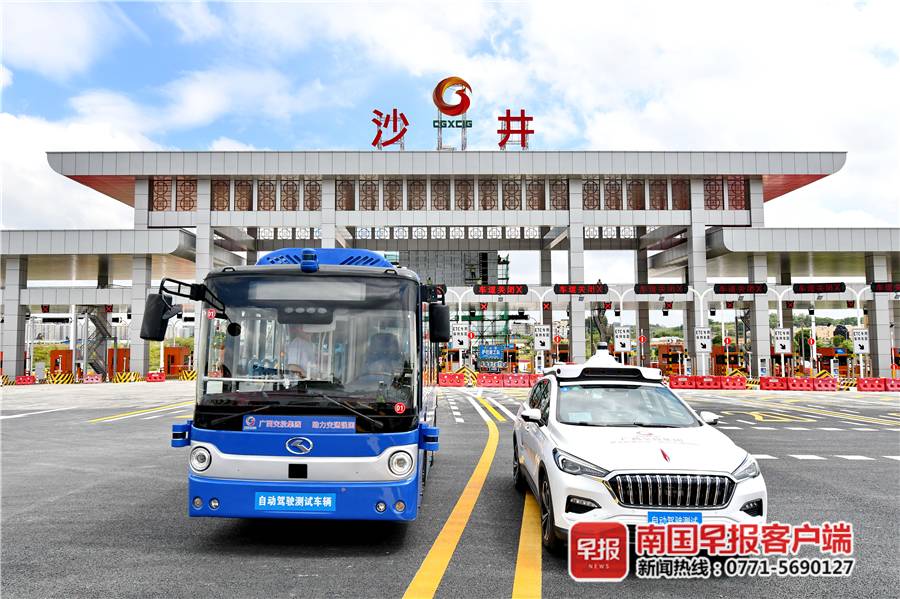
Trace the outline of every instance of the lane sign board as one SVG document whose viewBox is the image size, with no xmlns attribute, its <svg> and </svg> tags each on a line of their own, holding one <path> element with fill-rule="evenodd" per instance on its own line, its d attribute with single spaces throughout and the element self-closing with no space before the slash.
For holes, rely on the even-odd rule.
<svg viewBox="0 0 900 599">
<path fill-rule="evenodd" d="M 632 348 L 631 329 L 628 327 L 617 327 L 614 329 L 615 353 L 630 352 Z"/>
<path fill-rule="evenodd" d="M 712 339 L 710 327 L 695 327 L 695 334 L 696 352 L 706 354 L 711 353 Z"/>
<path fill-rule="evenodd" d="M 773 329 L 774 349 L 776 354 L 783 355 L 792 353 L 791 334 L 790 329 L 783 328 Z"/>
<path fill-rule="evenodd" d="M 457 350 L 466 349 L 469 347 L 469 332 L 467 323 L 451 323 L 451 349 Z"/>
<path fill-rule="evenodd" d="M 866 329 L 855 329 L 851 334 L 854 344 L 854 354 L 869 354 L 869 331 Z"/>
<path fill-rule="evenodd" d="M 534 347 L 536 351 L 543 351 L 551 349 L 551 325 L 535 325 L 534 330 Z"/>
</svg>

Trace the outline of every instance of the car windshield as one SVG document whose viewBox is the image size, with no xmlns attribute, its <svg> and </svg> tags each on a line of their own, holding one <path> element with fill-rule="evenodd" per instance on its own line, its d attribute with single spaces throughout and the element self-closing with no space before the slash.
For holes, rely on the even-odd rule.
<svg viewBox="0 0 900 599">
<path fill-rule="evenodd" d="M 558 393 L 557 410 L 557 420 L 564 424 L 595 426 L 612 426 L 683 427 L 700 426 L 699 422 L 677 397 L 664 387 L 640 385 L 562 385 Z"/>
<path fill-rule="evenodd" d="M 306 275 L 298 273 L 293 275 L 228 274 L 210 277 L 206 283 L 227 308 L 224 313 L 206 309 L 206 349 L 199 405 L 256 407 L 265 405 L 298 406 L 334 405 L 335 399 L 357 410 L 401 402 L 410 407 L 415 404 L 417 362 L 416 329 L 417 283 L 397 278 L 324 275 Z M 234 335 L 236 324 L 240 325 L 240 334 Z"/>
</svg>

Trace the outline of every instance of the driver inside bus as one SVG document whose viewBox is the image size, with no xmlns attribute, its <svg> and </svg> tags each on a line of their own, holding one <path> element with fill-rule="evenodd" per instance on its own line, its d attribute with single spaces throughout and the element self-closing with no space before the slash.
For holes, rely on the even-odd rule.
<svg viewBox="0 0 900 599">
<path fill-rule="evenodd" d="M 291 340 L 287 347 L 285 361 L 287 371 L 298 374 L 302 378 L 309 378 L 316 363 L 317 352 L 311 334 L 303 330 L 302 325 L 291 325 L 290 330 Z"/>
</svg>

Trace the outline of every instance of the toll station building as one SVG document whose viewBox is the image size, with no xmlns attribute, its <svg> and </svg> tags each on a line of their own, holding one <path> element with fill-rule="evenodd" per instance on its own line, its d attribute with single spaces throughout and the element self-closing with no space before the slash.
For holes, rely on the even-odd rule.
<svg viewBox="0 0 900 599">
<path fill-rule="evenodd" d="M 796 293 L 789 287 L 796 277 L 822 277 L 839 281 L 864 275 L 866 282 L 900 282 L 900 228 L 856 229 L 765 228 L 763 204 L 839 171 L 846 161 L 845 152 L 395 151 L 240 152 L 51 152 L 46 156 L 54 171 L 134 208 L 133 230 L 15 230 L 2 235 L 3 312 L 2 343 L 4 373 L 9 376 L 25 371 L 26 318 L 45 311 L 71 313 L 73 305 L 93 322 L 90 346 L 93 370 L 104 371 L 111 313 L 127 314 L 132 371 L 150 370 L 148 345 L 138 337 L 145 298 L 162 276 L 200 281 L 211 268 L 255 262 L 258 254 L 284 247 L 357 247 L 394 253 L 424 280 L 448 285 L 447 297 L 461 316 L 475 303 L 502 303 L 506 308 L 540 311 L 546 324 L 554 311 L 568 310 L 570 361 L 584 360 L 586 351 L 585 313 L 600 302 L 636 312 L 638 330 L 650 331 L 650 309 L 684 310 L 686 351 L 697 359 L 694 330 L 709 324 L 709 308 L 725 301 L 743 312 L 749 323 L 750 375 L 771 374 L 769 312 L 778 309 L 789 329 L 793 310 L 847 308 L 850 302 L 867 313 L 872 376 L 890 377 L 892 325 L 900 316 L 900 295 L 851 285 L 844 292 Z M 607 294 L 557 295 L 551 284 L 551 251 L 568 252 L 568 283 L 585 283 L 585 250 L 633 250 L 637 283 L 651 284 L 640 289 L 610 281 Z M 476 295 L 472 285 L 510 282 L 498 255 L 510 250 L 540 251 L 540 284 L 520 296 Z M 766 293 L 715 293 L 709 278 L 768 284 Z M 663 278 L 682 281 L 689 289 L 675 293 L 652 283 Z"/>
</svg>

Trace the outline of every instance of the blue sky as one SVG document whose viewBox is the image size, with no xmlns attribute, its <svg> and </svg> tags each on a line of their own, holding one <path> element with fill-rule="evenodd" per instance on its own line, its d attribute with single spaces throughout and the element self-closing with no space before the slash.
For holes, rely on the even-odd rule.
<svg viewBox="0 0 900 599">
<path fill-rule="evenodd" d="M 532 149 L 847 150 L 848 162 L 839 173 L 767 204 L 767 226 L 900 226 L 900 35 L 900 3 L 893 1 L 811 0 L 722 3 L 708 0 L 686 3 L 648 1 L 564 3 L 549 2 L 215 3 L 3 2 L 0 53 L 0 226 L 10 228 L 129 228 L 132 210 L 50 171 L 44 153 L 49 150 L 224 149 L 279 149 L 368 148 L 374 132 L 371 110 L 398 107 L 411 120 L 407 149 L 434 148 L 432 88 L 444 76 L 459 75 L 473 86 L 469 148 L 496 148 L 496 116 L 506 108 L 524 108 L 535 117 Z M 634 278 L 630 256 L 607 253 L 586 258 L 588 279 L 602 271 L 604 280 L 626 282 Z M 512 264 L 523 278 L 535 275 L 533 259 Z M 558 260 L 553 271 L 564 278 L 566 265 Z"/>
</svg>

